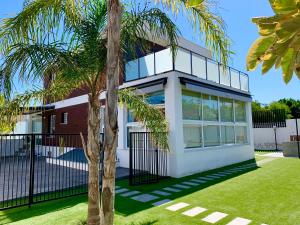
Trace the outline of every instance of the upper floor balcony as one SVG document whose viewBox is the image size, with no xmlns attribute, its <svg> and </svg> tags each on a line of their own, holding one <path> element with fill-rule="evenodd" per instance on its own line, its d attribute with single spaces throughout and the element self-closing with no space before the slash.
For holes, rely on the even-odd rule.
<svg viewBox="0 0 300 225">
<path fill-rule="evenodd" d="M 128 62 L 125 67 L 125 82 L 136 80 L 172 71 L 176 71 L 216 83 L 242 91 L 249 92 L 249 80 L 248 75 L 238 70 L 228 67 L 224 68 L 221 64 L 209 58 L 182 47 L 178 47 L 177 55 L 173 58 L 170 48 L 165 49 L 145 56 Z"/>
</svg>

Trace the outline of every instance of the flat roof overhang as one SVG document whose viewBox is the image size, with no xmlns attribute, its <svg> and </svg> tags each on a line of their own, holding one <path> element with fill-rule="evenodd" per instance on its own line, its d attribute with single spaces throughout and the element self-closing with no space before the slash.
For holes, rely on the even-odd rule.
<svg viewBox="0 0 300 225">
<path fill-rule="evenodd" d="M 43 106 L 36 106 L 26 107 L 22 107 L 21 109 L 23 113 L 21 114 L 26 115 L 40 113 L 51 110 L 54 110 L 55 108 L 55 106 L 53 105 L 47 105 Z"/>
<path fill-rule="evenodd" d="M 222 87 L 221 85 L 211 84 L 204 82 L 199 81 L 185 77 L 178 77 L 180 81 L 180 83 L 186 87 L 188 89 L 193 91 L 202 93 L 212 95 L 218 96 L 226 98 L 231 98 L 237 100 L 245 101 L 250 102 L 252 101 L 252 98 L 250 94 L 246 92 L 241 91 L 237 91 L 233 89 L 230 89 L 226 87 Z"/>
</svg>

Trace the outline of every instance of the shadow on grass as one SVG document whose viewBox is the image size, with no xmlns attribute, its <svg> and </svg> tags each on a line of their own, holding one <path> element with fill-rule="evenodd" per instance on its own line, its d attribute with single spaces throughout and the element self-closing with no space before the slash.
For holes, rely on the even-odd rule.
<svg viewBox="0 0 300 225">
<path fill-rule="evenodd" d="M 87 196 L 85 195 L 78 196 L 36 204 L 29 208 L 28 206 L 0 211 L 0 224 L 6 224 L 34 217 L 76 206 L 78 204 L 87 202 Z M 171 186 L 185 181 L 212 174 L 230 169 L 247 164 L 255 162 L 255 159 L 209 171 L 181 178 L 167 178 L 160 181 L 159 183 L 139 186 L 128 186 L 128 179 L 117 181 L 117 185 L 133 190 L 137 190 L 143 193 L 150 193 L 155 190 L 161 190 L 162 188 Z M 127 197 L 121 197 L 120 195 L 116 195 L 115 213 L 118 215 L 127 216 L 152 208 L 152 204 L 155 200 L 148 203 L 141 203 Z M 254 167 L 225 176 L 218 179 L 212 180 L 189 189 L 184 189 L 180 192 L 176 193 L 172 193 L 172 195 L 165 197 L 161 197 L 155 201 L 158 201 L 164 199 L 168 199 L 173 200 L 193 193 L 241 175 L 257 169 L 259 167 Z M 145 222 L 133 223 L 125 225 L 150 225 L 155 223 L 157 221 L 147 221 Z M 80 222 L 77 224 L 86 224 Z"/>
<path fill-rule="evenodd" d="M 78 204 L 87 202 L 87 196 L 85 195 L 79 195 L 81 196 L 69 197 L 63 199 L 50 201 L 41 203 L 35 204 L 30 207 L 26 206 L 0 211 L 0 224 L 8 224 L 12 222 L 15 222 L 33 217 L 38 216 L 57 211 L 72 207 Z"/>
</svg>

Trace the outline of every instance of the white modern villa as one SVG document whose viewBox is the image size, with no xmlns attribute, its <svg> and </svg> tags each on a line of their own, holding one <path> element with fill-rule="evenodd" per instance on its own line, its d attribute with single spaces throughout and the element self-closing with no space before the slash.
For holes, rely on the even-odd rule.
<svg viewBox="0 0 300 225">
<path fill-rule="evenodd" d="M 163 108 L 169 125 L 170 135 L 169 140 L 170 144 L 169 163 L 169 175 L 173 177 L 179 177 L 198 172 L 216 168 L 254 158 L 254 152 L 251 111 L 251 97 L 249 91 L 249 82 L 246 74 L 231 68 L 224 69 L 221 65 L 211 59 L 210 51 L 181 38 L 179 42 L 179 48 L 175 59 L 173 59 L 169 48 L 148 55 L 130 62 L 126 66 L 126 82 L 120 87 L 136 87 L 149 96 L 149 102 Z M 135 122 L 125 109 L 120 108 L 119 115 L 120 127 L 118 151 L 121 166 L 127 167 L 128 160 L 127 137 L 128 132 L 142 130 L 141 125 Z"/>
<path fill-rule="evenodd" d="M 174 60 L 169 47 L 161 43 L 154 43 L 160 48 L 127 63 L 124 81 L 120 88 L 135 87 L 137 91 L 146 95 L 149 103 L 161 108 L 164 112 L 169 125 L 169 134 L 170 152 L 168 156 L 168 176 L 179 177 L 228 165 L 252 159 L 254 158 L 254 150 L 251 111 L 251 99 L 248 76 L 244 73 L 229 67 L 225 68 L 217 62 L 212 59 L 210 51 L 180 37 L 178 44 L 178 51 Z M 63 101 L 52 103 L 55 109 L 48 111 L 43 117 L 43 131 L 55 133 L 62 133 L 69 129 L 73 132 L 80 132 L 81 127 L 86 127 L 87 93 L 77 92 Z M 129 132 L 145 131 L 142 125 L 134 120 L 134 116 L 125 107 L 119 107 L 118 117 L 119 121 L 119 134 L 117 155 L 119 167 L 129 168 Z"/>
</svg>

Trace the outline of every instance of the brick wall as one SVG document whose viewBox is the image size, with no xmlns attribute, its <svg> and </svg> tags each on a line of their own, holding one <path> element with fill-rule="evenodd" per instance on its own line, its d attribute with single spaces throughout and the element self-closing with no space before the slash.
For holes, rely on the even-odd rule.
<svg viewBox="0 0 300 225">
<path fill-rule="evenodd" d="M 48 111 L 43 113 L 43 133 L 48 133 L 49 119 L 50 115 L 56 115 L 55 128 L 55 133 L 60 133 L 64 134 L 73 133 L 78 134 L 81 132 L 85 134 L 86 132 L 87 134 L 87 125 L 88 109 L 88 105 L 89 104 L 85 103 L 84 104 L 76 105 L 58 109 Z M 68 112 L 68 123 L 66 124 L 62 124 L 61 121 L 64 112 Z"/>
</svg>

